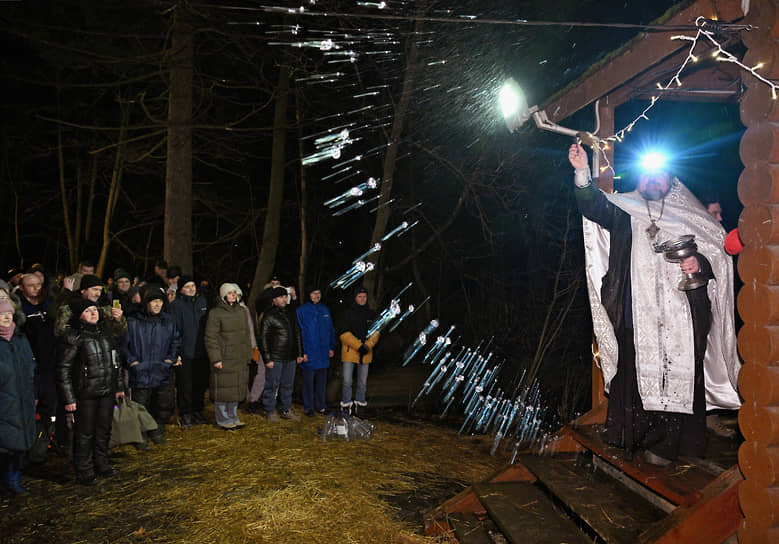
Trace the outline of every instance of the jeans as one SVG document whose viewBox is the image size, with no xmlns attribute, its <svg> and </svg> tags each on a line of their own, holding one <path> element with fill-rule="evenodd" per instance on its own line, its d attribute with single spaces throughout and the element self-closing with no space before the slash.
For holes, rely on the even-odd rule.
<svg viewBox="0 0 779 544">
<path fill-rule="evenodd" d="M 367 380 L 369 368 L 369 364 L 360 364 L 343 361 L 343 377 L 342 398 L 341 405 L 345 407 L 351 405 L 352 397 L 352 384 L 354 367 L 357 366 L 357 385 L 355 395 L 355 402 L 361 405 L 365 405 L 366 401 Z"/>
<path fill-rule="evenodd" d="M 301 369 L 302 377 L 302 393 L 305 412 L 313 410 L 322 411 L 326 410 L 326 387 L 328 368 L 322 368 L 320 369 Z"/>
<path fill-rule="evenodd" d="M 215 402 L 215 418 L 216 424 L 222 427 L 227 426 L 225 425 L 237 423 L 240 421 L 237 414 L 238 402 Z"/>
<path fill-rule="evenodd" d="M 279 394 L 279 399 L 281 406 L 281 410 L 285 412 L 291 410 L 292 397 L 295 373 L 297 364 L 295 360 L 289 361 L 274 361 L 273 368 L 265 367 L 265 385 L 263 393 L 263 404 L 265 411 L 269 413 L 276 410 L 276 391 L 278 388 Z"/>
</svg>

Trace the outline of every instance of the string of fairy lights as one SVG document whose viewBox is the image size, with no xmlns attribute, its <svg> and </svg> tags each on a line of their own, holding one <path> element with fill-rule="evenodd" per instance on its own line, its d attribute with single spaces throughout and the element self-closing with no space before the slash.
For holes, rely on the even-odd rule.
<svg viewBox="0 0 779 544">
<path fill-rule="evenodd" d="M 779 85 L 757 72 L 765 65 L 761 62 L 751 67 L 746 65 L 734 55 L 723 48 L 722 44 L 717 41 L 714 32 L 703 28 L 707 20 L 701 16 L 696 19 L 695 24 L 697 28 L 695 36 L 680 35 L 672 36 L 671 40 L 691 41 L 686 57 L 674 75 L 664 85 L 658 81 L 657 86 L 660 93 L 667 91 L 674 86 L 681 87 L 682 83 L 680 76 L 690 62 L 699 62 L 699 57 L 694 54 L 694 50 L 702 38 L 714 45 L 712 56 L 716 61 L 729 62 L 735 64 L 771 88 L 772 99 L 777 100 L 777 89 Z M 647 114 L 659 100 L 659 96 L 651 96 L 649 105 L 634 119 L 620 130 L 609 136 L 595 142 L 606 164 L 600 167 L 601 172 L 608 170 L 615 174 L 613 166 L 609 162 L 606 152 L 609 147 L 608 142 L 622 142 L 627 133 L 631 132 L 634 126 L 641 120 L 650 120 Z"/>
</svg>

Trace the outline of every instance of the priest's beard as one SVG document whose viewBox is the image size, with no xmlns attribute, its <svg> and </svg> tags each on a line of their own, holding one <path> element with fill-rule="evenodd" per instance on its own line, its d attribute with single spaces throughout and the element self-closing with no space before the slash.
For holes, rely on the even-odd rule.
<svg viewBox="0 0 779 544">
<path fill-rule="evenodd" d="M 663 185 L 653 180 L 649 180 L 645 185 L 639 192 L 644 199 L 652 201 L 660 200 L 665 196 L 666 192 L 664 189 Z"/>
</svg>

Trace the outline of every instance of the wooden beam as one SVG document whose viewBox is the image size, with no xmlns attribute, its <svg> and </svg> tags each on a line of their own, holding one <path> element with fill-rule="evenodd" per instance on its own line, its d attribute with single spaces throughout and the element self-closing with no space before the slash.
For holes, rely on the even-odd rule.
<svg viewBox="0 0 779 544">
<path fill-rule="evenodd" d="M 665 32 L 643 33 L 633 40 L 624 51 L 609 59 L 599 68 L 592 71 L 570 85 L 558 95 L 551 98 L 543 107 L 551 121 L 559 122 L 601 97 L 606 95 L 647 69 L 678 51 L 689 47 L 689 42 L 669 39 L 680 32 Z M 712 18 L 718 15 L 717 6 L 710 0 L 698 0 L 668 19 L 664 24 L 675 25 L 685 25 L 694 24 L 696 18 L 700 16 Z M 733 6 L 729 4 L 739 4 L 736 0 L 717 3 L 727 5 L 728 11 L 721 7 L 720 11 L 730 14 Z"/>
</svg>

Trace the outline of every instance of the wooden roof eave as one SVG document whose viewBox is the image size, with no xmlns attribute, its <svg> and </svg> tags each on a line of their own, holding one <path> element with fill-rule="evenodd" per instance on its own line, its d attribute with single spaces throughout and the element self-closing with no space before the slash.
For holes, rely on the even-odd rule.
<svg viewBox="0 0 779 544">
<path fill-rule="evenodd" d="M 679 35 L 679 31 L 642 33 L 626 44 L 608 55 L 592 66 L 582 75 L 550 98 L 541 108 L 545 111 L 552 122 L 558 123 L 588 105 L 612 92 L 681 50 L 689 48 L 689 42 L 669 39 L 675 35 Z M 653 22 L 653 24 L 684 25 L 692 25 L 699 16 L 731 21 L 743 15 L 739 0 L 697 0 L 693 2 L 672 7 L 664 15 Z M 741 14 L 734 18 L 734 13 Z"/>
</svg>

